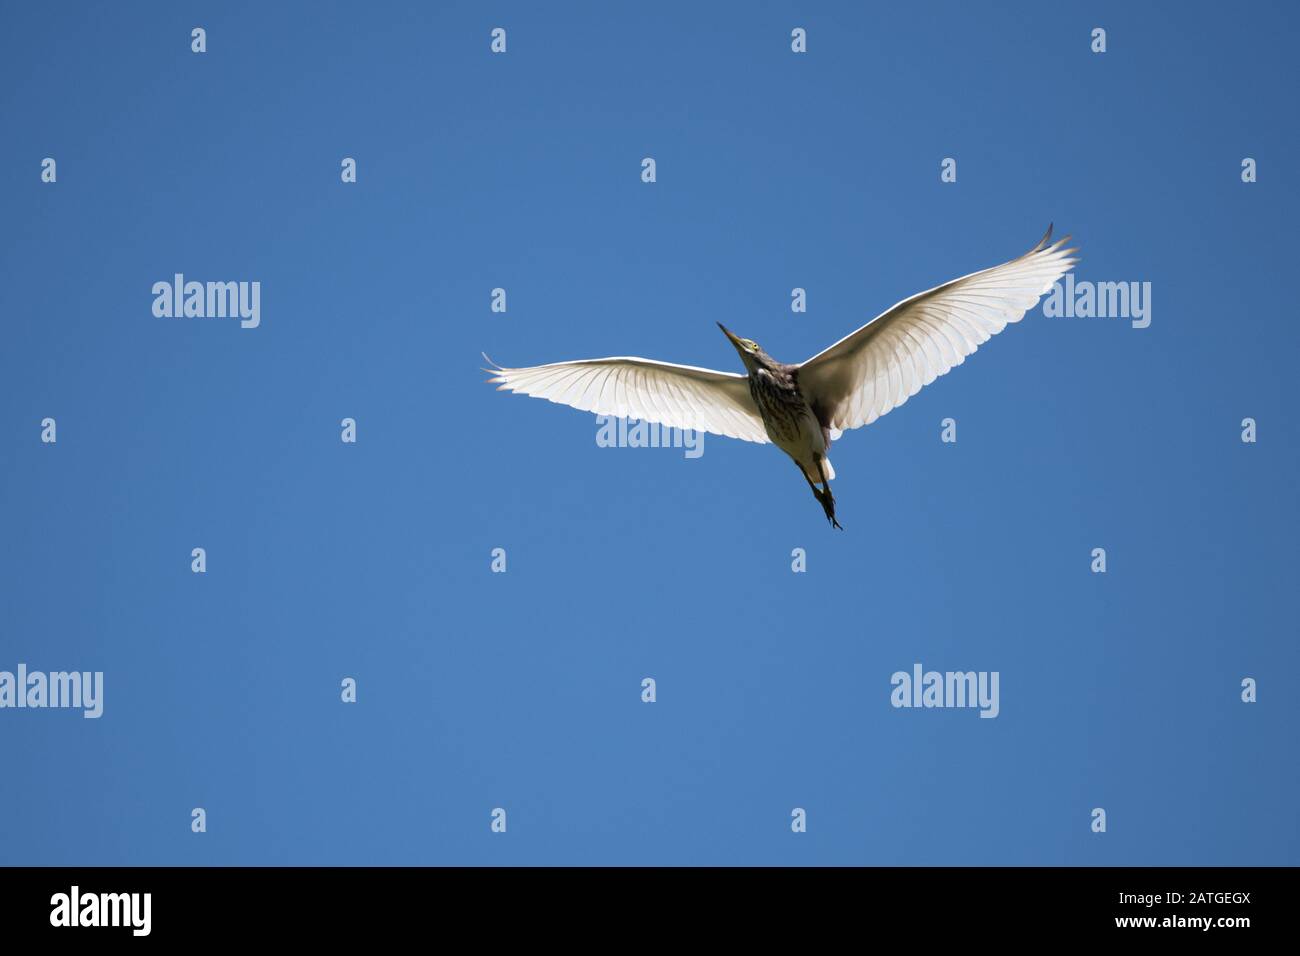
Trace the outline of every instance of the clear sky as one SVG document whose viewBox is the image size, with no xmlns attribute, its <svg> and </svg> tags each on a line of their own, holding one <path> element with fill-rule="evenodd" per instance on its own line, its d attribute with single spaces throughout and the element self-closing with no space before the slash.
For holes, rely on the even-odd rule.
<svg viewBox="0 0 1300 956">
<path fill-rule="evenodd" d="M 1295 4 L 356 3 L 6 4 L 0 14 L 0 316 L 0 669 L 103 671 L 105 713 L 0 709 L 0 862 L 66 864 L 1299 864 L 1297 759 L 1295 303 Z M 807 357 L 909 294 L 1023 253 L 1052 221 L 1082 246 L 1079 280 L 1151 282 L 1151 322 L 1030 315 L 900 408 L 835 445 L 839 531 L 832 531 L 793 466 L 775 449 L 710 436 L 695 460 L 676 449 L 599 448 L 593 416 L 486 386 L 479 351 L 508 366 L 623 353 L 738 371 L 717 319 L 789 362 Z M 891 674 L 923 668 L 999 672 L 1001 713 L 891 707 Z M 154 316 L 152 286 L 179 273 L 199 281 L 259 281 L 260 323 Z M 491 28 L 507 29 L 507 53 L 490 53 Z M 190 52 L 193 27 L 207 29 L 207 53 Z M 1091 53 L 1093 27 L 1107 29 L 1107 52 Z M 357 183 L 341 182 L 342 158 L 357 160 Z M 356 419 L 357 443 L 340 441 L 342 418 Z M 1242 158 L 1257 160 L 1258 182 L 1242 183 Z M 794 287 L 807 289 L 807 313 L 790 311 Z M 1257 680 L 1258 703 L 1241 702 L 1244 677 Z M 791 52 L 793 28 L 807 29 L 807 53 Z M 1091 573 L 1092 549 L 1106 549 L 1107 573 Z M 357 680 L 357 703 L 340 701 L 343 678 Z M 57 420 L 57 443 L 41 442 L 42 419 Z"/>
</svg>

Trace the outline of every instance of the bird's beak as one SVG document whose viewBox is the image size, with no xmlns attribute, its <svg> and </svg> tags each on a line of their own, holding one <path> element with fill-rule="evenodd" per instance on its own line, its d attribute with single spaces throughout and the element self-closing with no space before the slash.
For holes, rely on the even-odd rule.
<svg viewBox="0 0 1300 956">
<path fill-rule="evenodd" d="M 718 326 L 727 337 L 736 349 L 742 352 L 745 351 L 738 337 L 736 336 L 728 329 L 719 322 L 718 321 Z"/>
</svg>

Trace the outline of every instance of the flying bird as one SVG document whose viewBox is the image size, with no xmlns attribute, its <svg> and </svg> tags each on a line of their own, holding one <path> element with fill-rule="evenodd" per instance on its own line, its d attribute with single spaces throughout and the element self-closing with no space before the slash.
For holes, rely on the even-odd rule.
<svg viewBox="0 0 1300 956">
<path fill-rule="evenodd" d="M 795 462 L 832 526 L 839 529 L 830 482 L 837 476 L 826 453 L 844 431 L 870 424 L 963 361 L 992 336 L 1021 319 L 1077 260 L 1065 246 L 1070 236 L 1051 243 L 1052 226 L 1030 251 L 1005 263 L 958 278 L 904 300 L 805 362 L 793 365 L 776 361 L 757 342 L 739 336 L 717 323 L 736 350 L 746 370 L 746 375 L 633 357 L 594 358 L 523 368 L 503 368 L 484 356 L 497 389 L 521 393 L 603 415 L 635 419 L 762 443 L 772 442 Z"/>
</svg>

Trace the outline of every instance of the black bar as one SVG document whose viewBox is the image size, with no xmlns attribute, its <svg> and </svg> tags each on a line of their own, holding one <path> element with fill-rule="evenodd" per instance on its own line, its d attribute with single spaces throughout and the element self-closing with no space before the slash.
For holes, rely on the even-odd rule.
<svg viewBox="0 0 1300 956">
<path fill-rule="evenodd" d="M 1296 871 L 1292 868 L 741 868 L 730 869 L 616 868 L 55 868 L 0 868 L 0 922 L 7 941 L 33 937 L 52 943 L 75 933 L 79 944 L 133 937 L 144 927 L 144 894 L 148 894 L 148 938 L 174 942 L 216 943 L 274 939 L 371 942 L 476 927 L 497 934 L 541 927 L 576 932 L 624 927 L 629 940 L 698 922 L 746 937 L 814 925 L 821 931 L 845 928 L 865 939 L 888 930 L 920 931 L 926 940 L 957 937 L 968 940 L 1121 937 L 1178 944 L 1198 937 L 1227 943 L 1286 930 Z M 74 885 L 78 921 L 118 918 L 119 926 L 52 925 L 72 922 Z"/>
</svg>

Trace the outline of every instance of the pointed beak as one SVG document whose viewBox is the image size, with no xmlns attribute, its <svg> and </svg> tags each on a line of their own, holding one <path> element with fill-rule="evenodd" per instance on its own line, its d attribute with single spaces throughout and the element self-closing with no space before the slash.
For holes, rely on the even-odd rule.
<svg viewBox="0 0 1300 956">
<path fill-rule="evenodd" d="M 740 342 L 739 338 L 736 336 L 720 322 L 717 322 L 718 326 L 736 348 L 743 353 L 744 349 Z"/>
</svg>

